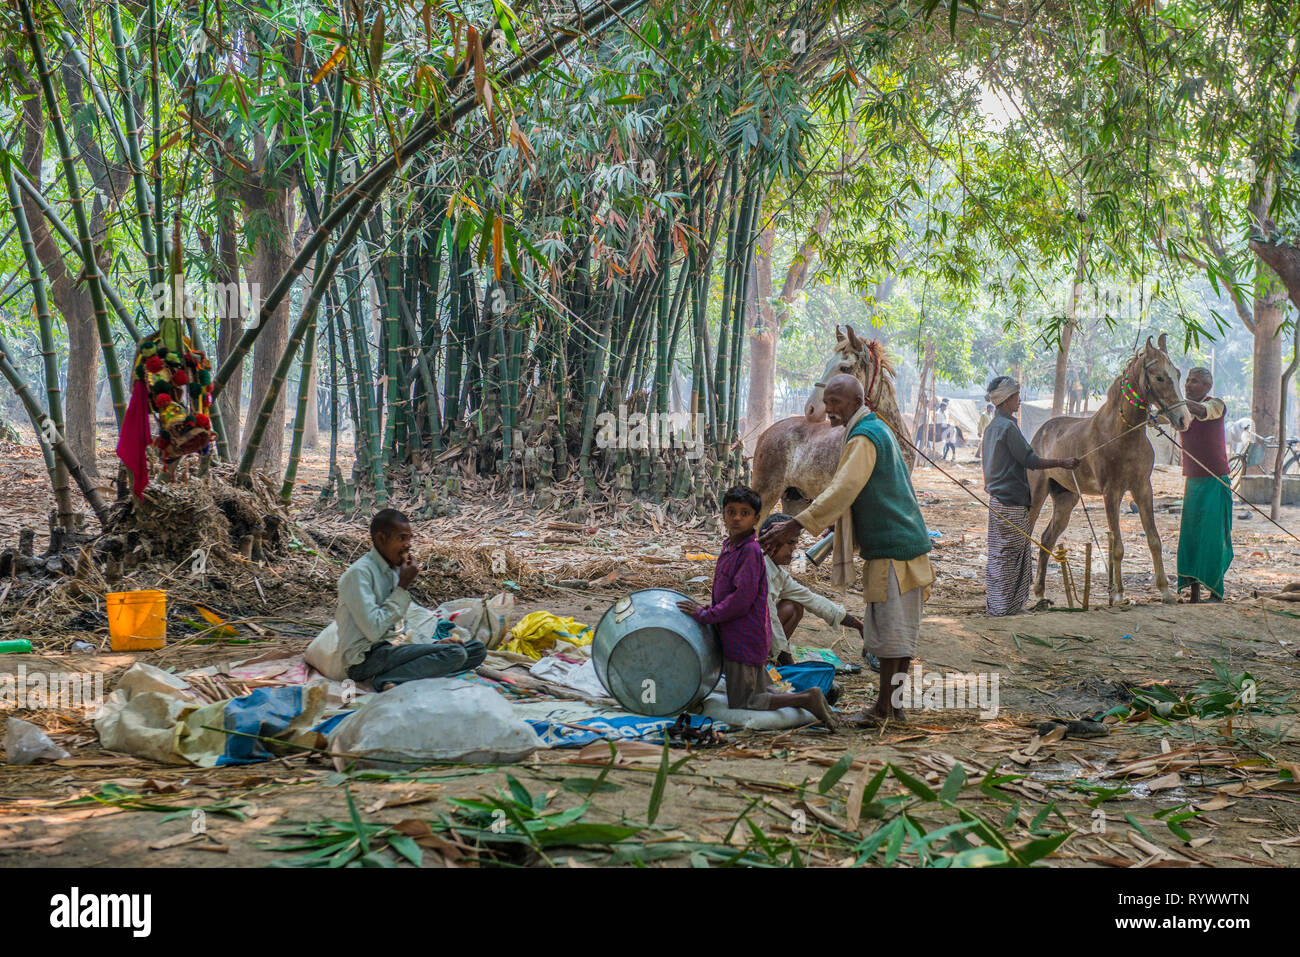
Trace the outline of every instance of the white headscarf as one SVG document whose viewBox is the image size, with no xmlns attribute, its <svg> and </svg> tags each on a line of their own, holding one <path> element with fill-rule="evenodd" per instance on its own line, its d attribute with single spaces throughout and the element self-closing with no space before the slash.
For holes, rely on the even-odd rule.
<svg viewBox="0 0 1300 957">
<path fill-rule="evenodd" d="M 987 401 L 996 406 L 1000 405 L 1005 401 L 1020 391 L 1021 387 L 1019 382 L 1010 376 L 1004 376 L 994 381 L 997 383 L 996 388 L 991 389 L 986 396 Z"/>
</svg>

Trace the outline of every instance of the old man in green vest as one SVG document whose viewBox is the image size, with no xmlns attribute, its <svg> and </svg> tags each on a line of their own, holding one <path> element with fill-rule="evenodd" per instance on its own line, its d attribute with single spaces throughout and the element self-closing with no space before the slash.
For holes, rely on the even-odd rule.
<svg viewBox="0 0 1300 957">
<path fill-rule="evenodd" d="M 849 720 L 862 725 L 880 724 L 887 719 L 903 720 L 902 687 L 916 649 L 923 605 L 934 576 L 928 556 L 932 545 L 893 429 L 865 406 L 862 385 L 854 376 L 840 374 L 828 381 L 823 395 L 827 417 L 833 425 L 845 425 L 845 442 L 837 470 L 829 486 L 793 519 L 775 527 L 759 539 L 763 548 L 777 548 L 806 530 L 815 536 L 835 522 L 836 549 L 847 548 L 848 562 L 854 549 L 865 562 L 862 577 L 865 606 L 863 618 L 864 654 L 872 653 L 880 659 L 880 691 L 874 705 Z"/>
</svg>

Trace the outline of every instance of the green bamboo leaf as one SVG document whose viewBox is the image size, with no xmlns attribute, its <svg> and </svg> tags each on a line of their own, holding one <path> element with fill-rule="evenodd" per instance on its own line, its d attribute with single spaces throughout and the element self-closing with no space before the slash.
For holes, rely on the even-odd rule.
<svg viewBox="0 0 1300 957">
<path fill-rule="evenodd" d="M 895 833 L 902 834 L 902 818 L 898 817 L 870 834 L 854 848 L 859 854 L 857 863 L 860 864 L 870 859 L 887 840 L 891 840 Z"/>
<path fill-rule="evenodd" d="M 376 75 L 383 61 L 384 49 L 384 38 L 385 16 L 381 6 L 377 12 L 370 34 L 369 41 L 370 67 L 372 75 Z"/>
<path fill-rule="evenodd" d="M 1125 820 L 1145 837 L 1149 840 L 1154 840 L 1151 835 L 1132 813 L 1124 813 Z"/>
<path fill-rule="evenodd" d="M 1186 842 L 1191 840 L 1190 832 L 1177 821 L 1173 819 L 1169 819 L 1166 823 L 1169 830 L 1182 840 Z"/>
<path fill-rule="evenodd" d="M 966 773 L 962 764 L 956 763 L 949 773 L 939 793 L 939 801 L 944 804 L 951 804 L 964 786 L 966 779 Z"/>
<path fill-rule="evenodd" d="M 896 822 L 899 826 L 892 833 L 885 850 L 885 866 L 892 866 L 900 853 L 904 837 L 907 832 L 909 824 L 905 816 L 901 816 Z"/>
<path fill-rule="evenodd" d="M 597 779 L 581 778 L 568 778 L 561 781 L 561 786 L 572 793 L 588 797 L 595 793 L 610 793 L 623 790 L 623 786 L 610 782 Z"/>
<path fill-rule="evenodd" d="M 849 752 L 836 761 L 825 773 L 818 784 L 818 794 L 825 794 L 846 774 L 851 767 L 856 752 Z"/>
<path fill-rule="evenodd" d="M 926 784 L 903 771 L 895 765 L 889 765 L 892 774 L 908 790 L 927 801 L 934 801 L 938 795 Z"/>
<path fill-rule="evenodd" d="M 561 845 L 610 844 L 625 840 L 639 833 L 642 829 L 636 826 L 586 822 L 554 828 L 539 832 L 535 835 L 537 844 L 543 848 Z"/>
<path fill-rule="evenodd" d="M 1072 832 L 1065 832 L 1053 836 L 1039 839 L 1030 842 L 1024 846 L 1012 851 L 1013 856 L 1021 866 L 1027 866 L 1038 860 L 1046 857 L 1053 853 L 1070 838 Z"/>
<path fill-rule="evenodd" d="M 354 830 L 360 842 L 360 847 L 365 853 L 369 853 L 370 849 L 366 827 L 361 820 L 354 800 L 349 788 L 345 785 L 344 790 L 350 818 Z"/>
<path fill-rule="evenodd" d="M 419 845 L 409 836 L 398 834 L 393 834 L 388 837 L 389 845 L 399 854 L 417 867 L 422 866 L 423 852 Z"/>
<path fill-rule="evenodd" d="M 529 791 L 512 775 L 507 774 L 506 778 L 509 789 L 515 801 L 523 807 L 529 809 L 530 813 L 533 809 L 533 798 Z"/>
<path fill-rule="evenodd" d="M 1004 866 L 1011 861 L 1004 850 L 994 847 L 976 847 L 961 852 L 949 859 L 947 863 L 949 867 L 975 868 Z"/>
<path fill-rule="evenodd" d="M 862 806 L 864 810 L 871 805 L 888 772 L 888 766 L 881 768 L 872 778 L 868 783 L 864 789 L 862 797 Z"/>
<path fill-rule="evenodd" d="M 661 762 L 652 786 L 647 815 L 648 823 L 653 824 L 658 815 L 665 791 L 666 783 L 669 772 L 669 744 L 667 736 L 665 736 Z"/>
</svg>

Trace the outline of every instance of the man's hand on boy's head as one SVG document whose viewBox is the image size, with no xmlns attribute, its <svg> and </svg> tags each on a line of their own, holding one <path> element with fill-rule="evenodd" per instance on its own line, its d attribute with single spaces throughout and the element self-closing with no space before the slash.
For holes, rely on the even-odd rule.
<svg viewBox="0 0 1300 957">
<path fill-rule="evenodd" d="M 794 518 L 773 527 L 759 538 L 759 545 L 769 553 L 785 544 L 796 541 L 803 530 L 802 525 Z"/>
</svg>

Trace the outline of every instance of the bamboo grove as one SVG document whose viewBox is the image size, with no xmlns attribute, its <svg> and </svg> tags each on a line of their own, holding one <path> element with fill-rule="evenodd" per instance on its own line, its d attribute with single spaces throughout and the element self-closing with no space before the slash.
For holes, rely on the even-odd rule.
<svg viewBox="0 0 1300 957">
<path fill-rule="evenodd" d="M 0 98 L 0 175 L 4 182 L 0 370 L 41 439 L 61 524 L 72 522 L 74 488 L 105 517 L 94 439 L 94 387 L 102 374 L 120 428 L 137 345 L 167 315 L 181 321 L 193 347 L 213 358 L 211 422 L 216 452 L 246 483 L 259 471 L 289 500 L 319 404 L 329 418 L 330 480 L 323 497 L 344 507 L 388 502 L 395 481 L 444 501 L 467 474 L 494 478 L 498 489 L 543 490 L 572 475 L 571 489 L 698 503 L 743 474 L 741 373 L 763 321 L 755 256 L 770 255 L 773 220 L 823 232 L 802 245 L 865 288 L 920 266 L 968 284 L 981 282 L 980 251 L 1015 263 L 1010 286 L 1022 297 L 1042 270 L 1072 265 L 1079 243 L 1094 243 L 1088 269 L 1146 267 L 1153 218 L 1151 142 L 1160 150 L 1194 97 L 1168 97 L 1130 51 L 1173 58 L 1190 43 L 1191 6 L 1166 15 L 1169 43 L 1147 49 L 1144 23 L 1110 4 L 1042 8 L 1010 2 L 991 12 L 964 0 L 708 0 L 688 5 L 659 0 L 342 2 L 179 0 L 13 0 L 0 11 L 6 84 Z M 1066 190 L 1021 146 L 967 137 L 956 117 L 972 115 L 975 87 L 1010 40 L 1053 54 L 1018 59 L 1028 78 L 1001 76 L 1067 103 L 1102 102 L 1104 162 L 1069 163 Z M 676 432 L 700 427 L 703 456 L 650 454 L 603 440 L 600 422 L 672 413 Z M 1060 69 L 1066 47 L 1083 49 L 1098 28 L 1134 34 L 1120 53 L 1092 58 L 1114 74 L 1076 81 Z M 1295 248 L 1280 230 L 1254 252 L 1280 271 Z M 1044 142 L 1071 142 L 1077 130 L 1040 124 Z M 342 422 L 353 423 L 353 455 L 343 455 Z M 844 168 L 827 173 L 822 158 L 836 151 Z M 1089 220 L 1074 194 L 1095 196 Z"/>
<path fill-rule="evenodd" d="M 719 33 L 721 6 L 683 14 L 668 4 L 628 21 L 644 0 L 619 0 L 539 14 L 529 28 L 501 2 L 468 11 L 349 5 L 341 19 L 330 12 L 188 4 L 159 15 L 158 0 L 136 7 L 114 0 L 80 9 L 17 0 L 6 66 L 34 96 L 21 105 L 1 164 L 37 328 L 47 400 L 42 409 L 6 341 L 4 371 L 43 437 L 60 515 L 70 517 L 69 474 L 85 492 L 94 488 L 68 441 L 52 333 L 50 242 L 81 276 L 119 427 L 125 406 L 122 368 L 156 318 L 145 310 L 155 289 L 169 290 L 158 305 L 183 317 L 195 347 L 217 353 L 212 423 L 220 456 L 238 463 L 240 481 L 280 465 L 281 455 L 264 456 L 289 402 L 293 436 L 280 479 L 286 501 L 294 485 L 316 366 L 330 398 L 331 496 L 384 503 L 394 474 L 459 449 L 475 470 L 515 485 L 578 472 L 588 492 L 610 482 L 658 500 L 697 483 L 713 488 L 739 474 L 738 382 L 761 197 L 778 174 L 799 171 L 802 128 L 811 98 L 844 87 L 843 77 L 826 82 L 825 14 L 811 4 L 728 9 L 720 23 L 744 13 L 773 15 L 768 29 L 733 38 Z M 667 414 L 674 367 L 691 383 L 677 408 L 706 424 L 707 461 L 668 472 L 661 458 L 597 446 L 595 424 L 601 411 Z M 242 206 L 251 247 L 277 240 L 281 272 L 255 290 L 253 315 L 197 315 L 186 307 L 187 289 L 238 278 L 235 197 L 260 192 Z M 270 352 L 271 375 L 255 387 L 241 435 L 239 403 L 220 400 L 253 348 Z M 292 236 L 257 207 L 272 196 L 298 206 L 302 224 Z M 48 129 L 62 174 L 54 185 L 34 177 Z M 346 468 L 338 453 L 340 420 L 355 424 L 355 464 Z M 284 394 L 298 368 L 297 395 Z"/>
</svg>

